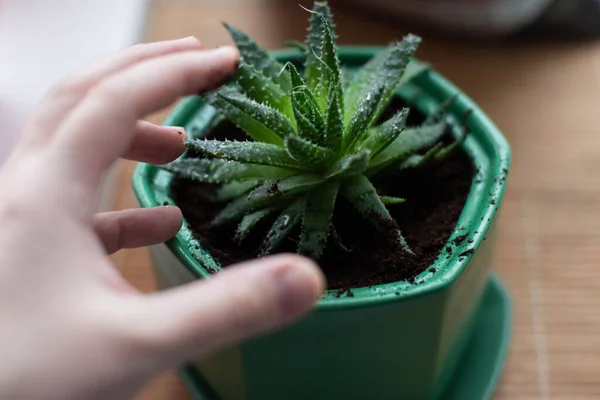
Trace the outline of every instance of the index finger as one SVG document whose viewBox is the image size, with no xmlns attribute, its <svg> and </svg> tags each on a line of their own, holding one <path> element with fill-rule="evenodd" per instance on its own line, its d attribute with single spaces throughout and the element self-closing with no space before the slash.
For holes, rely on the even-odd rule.
<svg viewBox="0 0 600 400">
<path fill-rule="evenodd" d="M 238 49 L 231 47 L 223 47 L 213 50 L 191 51 L 169 55 L 139 63 L 111 76 L 94 88 L 59 127 L 56 139 L 51 145 L 61 169 L 60 174 L 79 187 L 84 187 L 87 194 L 94 193 L 101 176 L 108 166 L 128 150 L 132 141 L 138 119 L 169 105 L 180 97 L 198 93 L 216 86 L 235 73 L 239 57 Z"/>
</svg>

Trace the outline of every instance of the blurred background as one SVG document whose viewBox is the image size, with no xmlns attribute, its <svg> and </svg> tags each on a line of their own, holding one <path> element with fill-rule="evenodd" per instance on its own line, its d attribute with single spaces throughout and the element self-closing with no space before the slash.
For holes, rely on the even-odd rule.
<svg viewBox="0 0 600 400">
<path fill-rule="evenodd" d="M 494 399 L 512 400 L 551 399 L 600 399 L 600 219 L 600 50 L 600 0 L 331 0 L 341 44 L 385 44 L 411 31 L 425 38 L 417 56 L 431 64 L 473 98 L 504 132 L 513 149 L 513 164 L 500 216 L 495 270 L 506 283 L 514 301 L 514 322 L 510 356 Z M 0 165 L 4 160 L 26 117 L 55 78 L 100 54 L 136 43 L 195 35 L 208 47 L 232 43 L 219 21 L 226 21 L 246 31 L 268 49 L 282 48 L 284 39 L 304 39 L 307 15 L 291 0 L 0 0 Z M 100 195 L 100 208 L 118 209 L 136 206 L 129 186 L 133 163 L 119 163 L 107 177 Z M 127 250 L 112 257 L 127 278 L 143 291 L 156 290 L 146 250 Z M 160 376 L 139 395 L 139 399 L 189 399 L 174 373 Z M 168 109 L 148 118 L 160 124 Z M 311 0 L 300 2 L 309 7 Z"/>
<path fill-rule="evenodd" d="M 0 0 L 0 167 L 6 159 L 29 114 L 53 82 L 73 69 L 102 54 L 128 46 L 140 40 L 146 17 L 147 2 L 143 0 L 95 0 L 91 1 L 69 0 Z M 115 170 L 108 173 L 99 195 L 98 209 L 106 209 L 109 205 L 115 174 Z"/>
</svg>

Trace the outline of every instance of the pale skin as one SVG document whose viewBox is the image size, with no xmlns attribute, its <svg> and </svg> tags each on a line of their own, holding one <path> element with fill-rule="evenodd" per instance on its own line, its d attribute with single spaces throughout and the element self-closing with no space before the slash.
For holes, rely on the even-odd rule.
<svg viewBox="0 0 600 400">
<path fill-rule="evenodd" d="M 185 361 L 199 359 L 223 347 L 290 324 L 309 312 L 325 287 L 323 275 L 311 261 L 295 255 L 273 256 L 231 267 L 212 278 L 154 294 L 141 294 L 120 275 L 106 255 L 119 250 L 163 242 L 176 234 L 182 223 L 181 211 L 173 206 L 93 214 L 96 192 L 103 173 L 119 158 L 162 164 L 177 158 L 184 150 L 182 129 L 153 125 L 141 119 L 183 97 L 214 88 L 234 73 L 240 53 L 230 46 L 205 51 L 194 37 L 177 40 L 140 45 L 101 58 L 67 76 L 53 87 L 31 117 L 11 157 L 0 171 L 0 399 L 129 399 L 152 377 Z"/>
</svg>

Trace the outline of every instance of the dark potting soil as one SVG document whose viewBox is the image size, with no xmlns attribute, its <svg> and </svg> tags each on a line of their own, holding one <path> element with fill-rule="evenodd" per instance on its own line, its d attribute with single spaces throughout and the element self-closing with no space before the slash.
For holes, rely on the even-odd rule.
<svg viewBox="0 0 600 400">
<path fill-rule="evenodd" d="M 395 174 L 374 182 L 379 194 L 402 197 L 408 200 L 403 204 L 387 206 L 415 255 L 408 255 L 384 234 L 357 213 L 344 198 L 338 196 L 333 221 L 345 250 L 329 241 L 319 263 L 327 278 L 329 289 L 337 289 L 340 295 L 352 292 L 348 289 L 391 282 L 411 280 L 432 265 L 442 250 L 455 226 L 466 200 L 476 169 L 467 155 L 460 150 L 437 166 L 427 169 Z M 240 245 L 233 241 L 236 225 L 211 227 L 210 222 L 223 206 L 206 202 L 203 198 L 207 191 L 213 190 L 214 186 L 177 178 L 171 184 L 171 194 L 174 201 L 181 209 L 195 237 L 223 266 L 254 258 L 264 237 L 275 217 L 263 219 Z M 210 136 L 217 139 L 246 140 L 246 135 L 236 127 L 227 123 L 218 127 Z M 282 245 L 278 252 L 295 252 L 299 235 L 299 227 Z M 422 122 L 423 117 L 416 109 L 410 109 L 409 126 Z M 404 104 L 396 100 L 381 119 L 388 118 Z"/>
</svg>

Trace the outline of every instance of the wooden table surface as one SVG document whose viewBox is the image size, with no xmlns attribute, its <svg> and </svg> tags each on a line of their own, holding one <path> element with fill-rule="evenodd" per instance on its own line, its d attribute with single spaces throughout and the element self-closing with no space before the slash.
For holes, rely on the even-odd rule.
<svg viewBox="0 0 600 400">
<path fill-rule="evenodd" d="M 507 285 L 514 300 L 514 326 L 509 358 L 494 399 L 509 400 L 556 399 L 575 400 L 600 398 L 600 199 L 600 43 L 566 44 L 476 45 L 466 42 L 452 43 L 426 37 L 418 54 L 460 87 L 482 107 L 506 135 L 513 149 L 513 165 L 500 217 L 498 246 L 495 258 L 495 269 Z M 208 47 L 231 42 L 218 21 L 226 21 L 247 31 L 267 48 L 279 48 L 284 38 L 303 39 L 306 25 L 306 14 L 298 10 L 295 2 L 235 0 L 209 0 L 181 1 L 156 1 L 150 6 L 145 41 L 149 41 L 195 35 Z M 352 10 L 334 9 L 341 44 L 383 44 L 405 33 L 394 24 Z M 128 250 L 114 255 L 113 259 L 128 279 L 143 291 L 156 290 L 146 250 Z M 138 400 L 190 399 L 173 372 L 157 378 L 139 394 Z M 136 205 L 130 188 L 131 163 L 124 163 L 113 208 L 120 209 Z M 164 112 L 149 118 L 158 123 L 165 116 Z"/>
</svg>

